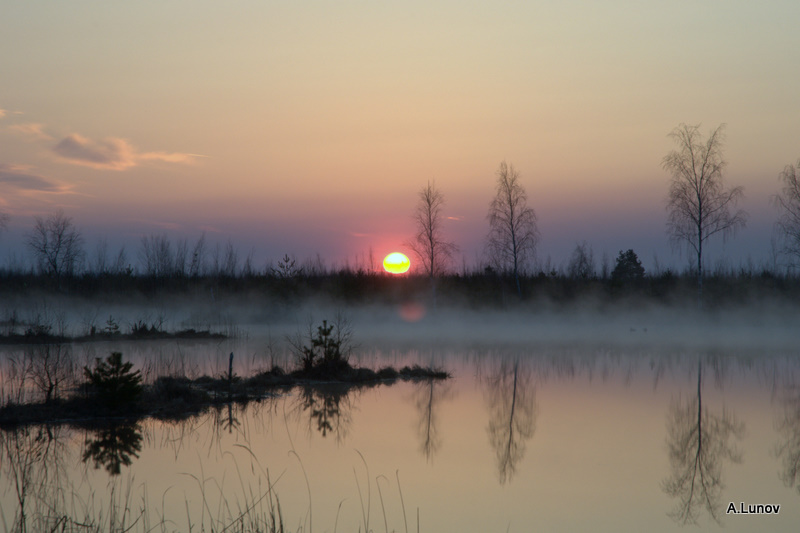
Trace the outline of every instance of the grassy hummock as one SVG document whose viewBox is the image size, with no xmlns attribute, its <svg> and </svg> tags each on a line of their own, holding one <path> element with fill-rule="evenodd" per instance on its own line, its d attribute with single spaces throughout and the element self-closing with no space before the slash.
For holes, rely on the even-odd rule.
<svg viewBox="0 0 800 533">
<path fill-rule="evenodd" d="M 136 420 L 150 417 L 162 420 L 181 420 L 204 413 L 211 407 L 231 402 L 242 404 L 289 392 L 295 387 L 312 387 L 336 384 L 349 390 L 394 383 L 399 380 L 406 381 L 438 380 L 450 378 L 449 374 L 441 369 L 405 366 L 399 370 L 392 367 L 385 367 L 378 370 L 356 367 L 340 361 L 333 369 L 319 364 L 310 369 L 300 369 L 288 372 L 277 366 L 247 378 L 231 375 L 220 377 L 204 376 L 194 379 L 185 377 L 163 376 L 142 387 L 141 393 L 135 400 L 117 405 L 104 401 L 97 401 L 101 398 L 88 382 L 77 388 L 69 398 L 37 403 L 8 403 L 0 408 L 0 427 L 10 427 L 33 424 L 78 424 L 109 419 Z"/>
</svg>

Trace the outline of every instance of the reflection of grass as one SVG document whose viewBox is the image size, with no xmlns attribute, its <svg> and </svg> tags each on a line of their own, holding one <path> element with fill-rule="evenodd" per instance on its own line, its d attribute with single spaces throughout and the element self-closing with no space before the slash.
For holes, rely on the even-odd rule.
<svg viewBox="0 0 800 533">
<path fill-rule="evenodd" d="M 365 457 L 357 451 L 364 470 L 354 468 L 355 480 L 348 485 L 350 494 L 332 494 L 339 500 L 338 507 L 323 500 L 322 520 L 318 515 L 319 496 L 299 454 L 293 448 L 289 453 L 296 458 L 298 467 L 288 469 L 295 473 L 288 477 L 286 467 L 277 475 L 259 461 L 264 452 L 237 443 L 225 451 L 224 475 L 211 475 L 199 461 L 199 471 L 187 471 L 180 475 L 182 480 L 160 494 L 149 494 L 148 483 L 134 484 L 133 476 L 115 476 L 104 459 L 109 450 L 94 453 L 102 447 L 91 444 L 109 439 L 109 428 L 102 429 L 90 440 L 82 458 L 100 459 L 110 474 L 108 485 L 101 488 L 86 484 L 86 474 L 79 471 L 72 474 L 67 465 L 73 463 L 72 447 L 67 445 L 70 438 L 62 427 L 28 426 L 0 433 L 0 478 L 8 481 L 11 497 L 0 508 L 0 533 L 54 531 L 73 533 L 82 532 L 163 532 L 191 531 L 257 533 L 283 533 L 289 531 L 312 532 L 312 510 L 319 529 L 325 531 L 371 531 L 370 512 L 374 522 L 383 521 L 385 531 L 409 531 L 398 471 L 396 491 L 386 491 L 392 484 L 384 474 L 371 474 Z M 128 453 L 139 454 L 143 437 L 136 435 L 128 445 L 123 442 L 128 431 L 117 428 L 112 447 L 122 460 Z M 302 471 L 308 496 L 307 500 L 296 486 L 298 470 Z M 348 500 L 346 521 L 341 520 L 342 504 Z M 394 507 L 402 510 L 402 524 L 398 515 L 387 514 Z M 279 494 L 289 494 L 287 508 Z M 378 503 L 370 496 L 373 489 L 377 489 Z"/>
<path fill-rule="evenodd" d="M 184 512 L 178 512 L 179 506 L 163 507 L 167 494 L 161 495 L 162 507 L 155 506 L 151 501 L 145 486 L 141 485 L 138 493 L 130 478 L 111 485 L 107 503 L 103 501 L 102 493 L 93 493 L 87 498 L 73 490 L 51 491 L 48 495 L 36 493 L 30 495 L 38 502 L 24 513 L 0 510 L 0 524 L 4 533 L 35 531 L 56 531 L 64 533 L 169 533 L 187 531 L 254 533 L 286 533 L 290 531 L 313 531 L 311 520 L 311 499 L 305 512 L 307 520 L 300 519 L 296 530 L 289 529 L 276 486 L 282 477 L 272 479 L 268 470 L 258 472 L 258 481 L 247 481 L 236 464 L 241 495 L 227 488 L 215 480 L 190 473 L 184 474 L 195 483 L 200 493 L 199 498 L 184 498 Z M 378 482 L 386 476 L 377 476 L 375 482 L 381 495 L 381 507 L 385 531 L 402 531 L 397 529 L 390 529 Z M 338 531 L 339 511 L 337 511 L 332 530 L 323 526 L 324 531 Z M 402 510 L 406 533 L 409 529 L 404 504 Z M 367 525 L 369 509 L 361 509 L 367 514 L 363 525 Z"/>
<path fill-rule="evenodd" d="M 142 487 L 140 503 L 134 500 L 135 496 L 130 480 L 126 486 L 113 484 L 106 509 L 93 493 L 87 501 L 78 494 L 58 490 L 45 501 L 38 501 L 43 494 L 32 494 L 38 505 L 23 513 L 9 516 L 0 508 L 0 523 L 6 533 L 14 532 L 43 531 L 70 533 L 90 533 L 155 532 L 168 533 L 184 531 L 208 531 L 215 532 L 234 531 L 240 533 L 282 533 L 286 531 L 279 498 L 267 475 L 267 490 L 260 494 L 250 487 L 248 499 L 242 502 L 228 501 L 220 494 L 220 502 L 211 502 L 205 490 L 205 484 L 198 478 L 191 475 L 201 488 L 201 510 L 199 518 L 191 516 L 189 499 L 185 500 L 187 529 L 180 526 L 178 513 L 167 514 L 165 509 L 155 509 L 149 501 L 146 489 Z M 238 509 L 233 512 L 232 505 L 238 505 Z"/>
</svg>

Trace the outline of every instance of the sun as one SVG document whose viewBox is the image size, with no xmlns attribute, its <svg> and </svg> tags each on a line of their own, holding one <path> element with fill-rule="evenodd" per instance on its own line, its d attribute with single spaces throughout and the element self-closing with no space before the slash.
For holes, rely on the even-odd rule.
<svg viewBox="0 0 800 533">
<path fill-rule="evenodd" d="M 388 272 L 394 274 L 402 274 L 407 272 L 410 267 L 410 261 L 407 256 L 399 252 L 393 252 L 386 256 L 383 261 L 384 269 Z"/>
</svg>

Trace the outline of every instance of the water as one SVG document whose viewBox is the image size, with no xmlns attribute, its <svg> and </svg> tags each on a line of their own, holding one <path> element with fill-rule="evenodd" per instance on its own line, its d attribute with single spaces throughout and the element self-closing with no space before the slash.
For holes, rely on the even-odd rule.
<svg viewBox="0 0 800 533">
<path fill-rule="evenodd" d="M 366 365 L 429 363 L 445 367 L 454 377 L 444 382 L 396 383 L 347 392 L 337 388 L 301 389 L 245 406 L 230 405 L 182 422 L 143 421 L 104 432 L 72 425 L 1 432 L 0 527 L 9 531 L 20 523 L 23 510 L 30 531 L 61 516 L 108 530 L 113 522 L 133 526 L 132 531 L 220 530 L 231 523 L 269 522 L 279 512 L 287 531 L 412 531 L 435 532 L 556 530 L 579 531 L 675 531 L 695 522 L 705 531 L 795 531 L 800 519 L 800 497 L 793 471 L 800 465 L 800 353 L 787 347 L 688 347 L 603 343 L 494 344 L 490 345 L 363 346 L 356 359 Z M 247 374 L 289 357 L 261 336 L 244 340 L 200 343 L 169 342 L 109 343 L 72 347 L 78 361 L 89 361 L 107 351 L 120 350 L 154 376 L 166 372 L 222 374 L 230 351 L 237 353 L 236 373 Z M 726 515 L 730 502 L 736 505 L 780 505 L 779 514 Z M 14 356 L 14 348 L 5 347 L 5 360 Z"/>
</svg>

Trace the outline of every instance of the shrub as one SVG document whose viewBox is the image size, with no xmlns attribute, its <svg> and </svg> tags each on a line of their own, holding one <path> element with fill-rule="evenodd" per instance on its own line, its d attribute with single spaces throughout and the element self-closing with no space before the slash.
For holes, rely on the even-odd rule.
<svg viewBox="0 0 800 533">
<path fill-rule="evenodd" d="M 638 282 L 644 278 L 645 270 L 642 265 L 635 252 L 631 248 L 625 252 L 620 251 L 619 255 L 616 260 L 616 264 L 611 276 L 613 281 L 620 283 Z"/>
<path fill-rule="evenodd" d="M 295 340 L 290 341 L 298 357 L 302 371 L 307 372 L 316 371 L 335 372 L 348 367 L 348 358 L 351 347 L 349 341 L 352 333 L 345 320 L 339 319 L 333 324 L 328 325 L 327 320 L 323 320 L 322 325 L 317 327 L 316 336 L 309 330 L 308 343 L 304 343 L 298 336 Z"/>
<path fill-rule="evenodd" d="M 27 366 L 34 384 L 45 396 L 45 404 L 59 398 L 60 391 L 65 387 L 75 383 L 75 366 L 73 362 L 72 351 L 69 344 L 35 344 L 25 349 L 28 362 Z"/>
<path fill-rule="evenodd" d="M 142 393 L 141 376 L 140 371 L 132 372 L 132 362 L 122 362 L 122 353 L 113 351 L 103 362 L 97 357 L 94 370 L 84 367 L 84 372 L 90 388 L 95 394 L 98 400 L 105 406 L 113 410 L 132 405 L 136 402 Z"/>
</svg>

